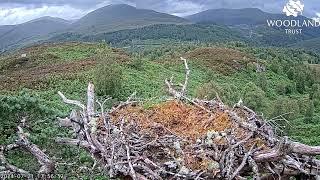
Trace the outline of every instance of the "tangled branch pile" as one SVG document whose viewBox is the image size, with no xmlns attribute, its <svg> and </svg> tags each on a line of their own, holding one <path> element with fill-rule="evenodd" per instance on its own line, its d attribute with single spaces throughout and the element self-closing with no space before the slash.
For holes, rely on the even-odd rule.
<svg viewBox="0 0 320 180">
<path fill-rule="evenodd" d="M 142 107 L 130 97 L 127 101 L 113 108 L 105 113 L 96 113 L 94 106 L 94 92 L 93 85 L 89 83 L 87 106 L 77 101 L 68 100 L 60 93 L 65 103 L 77 105 L 83 109 L 79 112 L 73 112 L 69 118 L 61 120 L 61 125 L 73 127 L 78 139 L 72 139 L 58 138 L 57 142 L 65 144 L 78 145 L 86 149 L 92 156 L 111 177 L 129 176 L 134 179 L 240 179 L 247 176 L 253 176 L 257 179 L 269 176 L 280 177 L 302 175 L 313 177 L 319 175 L 320 162 L 313 157 L 320 154 L 320 147 L 312 147 L 291 141 L 286 138 L 278 138 L 274 133 L 273 128 L 253 111 L 239 103 L 232 108 L 226 106 L 218 99 L 209 101 L 187 98 L 186 92 L 190 71 L 186 59 L 180 58 L 185 62 L 186 76 L 184 85 L 174 85 L 171 79 L 165 81 L 170 93 L 174 98 L 147 110 Z M 98 103 L 103 112 L 103 103 Z M 177 86 L 183 87 L 179 91 Z"/>
<path fill-rule="evenodd" d="M 257 179 L 290 177 L 295 176 L 304 176 L 310 178 L 317 178 L 320 174 L 320 161 L 314 157 L 320 154 L 320 147 L 314 147 L 291 141 L 286 137 L 279 137 L 275 134 L 272 126 L 260 116 L 240 102 L 231 108 L 223 104 L 219 98 L 210 101 L 188 98 L 186 94 L 190 71 L 186 59 L 180 58 L 185 62 L 186 75 L 184 84 L 177 85 L 173 84 L 173 78 L 165 81 L 172 98 L 151 108 L 146 109 L 138 102 L 134 100 L 134 94 L 125 101 L 107 111 L 103 108 L 105 103 L 95 101 L 93 84 L 89 83 L 87 95 L 87 104 L 85 105 L 78 101 L 67 99 L 60 91 L 59 94 L 65 103 L 80 107 L 80 111 L 74 110 L 69 117 L 60 120 L 60 126 L 73 128 L 75 138 L 57 138 L 56 143 L 79 146 L 87 150 L 95 161 L 94 167 L 97 165 L 111 177 L 126 177 L 134 179 L 243 179 L 247 177 L 253 177 Z M 99 104 L 99 108 L 95 108 L 95 104 Z"/>
</svg>

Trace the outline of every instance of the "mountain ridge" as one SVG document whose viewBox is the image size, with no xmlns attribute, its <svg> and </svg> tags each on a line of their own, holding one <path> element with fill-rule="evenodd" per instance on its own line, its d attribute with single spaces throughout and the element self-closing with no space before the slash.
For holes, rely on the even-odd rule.
<svg viewBox="0 0 320 180">
<path fill-rule="evenodd" d="M 231 25 L 248 24 L 249 21 L 253 25 L 264 23 L 267 18 L 275 18 L 283 16 L 280 14 L 276 14 L 265 12 L 260 9 L 256 8 L 249 8 L 233 9 L 222 8 L 218 9 L 210 9 L 188 16 L 184 17 L 191 21 L 196 23 L 207 22 L 213 22 L 218 24 Z"/>
<path fill-rule="evenodd" d="M 299 42 L 316 38 L 320 36 L 320 31 L 315 28 L 307 28 L 303 30 L 304 34 L 300 36 L 288 36 L 283 29 L 278 28 L 268 27 L 266 19 L 290 18 L 282 14 L 274 14 L 263 11 L 257 8 L 227 9 L 211 9 L 182 18 L 168 14 L 146 9 L 141 9 L 125 4 L 115 4 L 102 7 L 91 12 L 77 20 L 68 20 L 47 16 L 35 19 L 22 24 L 14 25 L 0 26 L 0 52 L 7 50 L 20 48 L 21 47 L 31 45 L 35 43 L 47 42 L 53 39 L 67 38 L 62 41 L 68 40 L 91 41 L 94 39 L 121 39 L 128 38 L 127 33 L 134 33 L 129 38 L 142 39 L 149 37 L 152 39 L 171 37 L 175 33 L 180 39 L 174 38 L 174 40 L 182 40 L 189 39 L 181 36 L 192 36 L 189 41 L 202 39 L 206 43 L 209 37 L 214 37 L 221 32 L 221 28 L 227 30 L 225 34 L 222 34 L 220 39 L 225 39 L 224 35 L 232 31 L 232 37 L 235 37 L 234 41 L 241 39 L 252 41 L 256 41 L 258 45 L 277 46 L 285 46 Z M 155 28 L 151 27 L 152 33 L 146 32 L 140 28 L 158 25 L 177 25 L 172 27 L 161 26 Z M 215 24 L 219 26 L 211 26 L 207 30 L 205 26 L 200 28 L 195 24 Z M 116 32 L 114 38 L 111 38 L 109 33 Z M 175 27 L 181 25 L 192 25 L 183 27 Z M 307 18 L 299 15 L 298 19 Z M 123 30 L 131 30 L 133 31 L 119 32 Z M 225 29 L 229 27 L 231 30 Z"/>
<path fill-rule="evenodd" d="M 82 34 L 94 34 L 118 31 L 128 29 L 133 29 L 156 24 L 187 24 L 191 23 L 183 18 L 152 10 L 142 9 L 138 9 L 132 6 L 123 4 L 117 4 L 105 6 L 89 13 L 83 17 L 75 21 L 71 21 L 60 18 L 45 16 L 21 24 L 13 25 L 6 25 L 0 26 L 0 51 L 4 51 L 8 49 L 15 49 L 41 40 L 50 38 L 52 33 L 56 33 L 56 34 L 68 32 L 74 32 Z"/>
<path fill-rule="evenodd" d="M 18 44 L 24 44 L 24 43 L 28 44 L 28 41 L 31 41 L 42 36 L 47 36 L 52 33 L 58 32 L 64 30 L 69 25 L 68 21 L 64 20 L 60 18 L 46 17 L 41 17 L 43 18 L 38 18 L 21 24 L 5 26 L 0 26 L 0 50 L 3 49 L 9 48 L 13 46 L 15 47 Z"/>
<path fill-rule="evenodd" d="M 72 24 L 71 32 L 72 31 L 85 34 L 92 33 L 96 33 L 116 31 L 121 30 L 128 29 L 132 29 L 145 26 L 157 24 L 188 24 L 189 22 L 183 18 L 164 13 L 161 13 L 153 10 L 143 9 L 139 9 L 129 5 L 123 4 L 117 4 L 115 5 L 111 5 L 105 6 L 89 13 Z"/>
</svg>

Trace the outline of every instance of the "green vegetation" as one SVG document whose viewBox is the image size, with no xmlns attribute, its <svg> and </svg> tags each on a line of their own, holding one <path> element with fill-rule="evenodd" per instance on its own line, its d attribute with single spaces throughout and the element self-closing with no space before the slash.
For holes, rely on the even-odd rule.
<svg viewBox="0 0 320 180">
<path fill-rule="evenodd" d="M 123 75 L 121 67 L 115 62 L 113 62 L 112 56 L 108 55 L 107 54 L 105 58 L 98 60 L 100 61 L 94 73 L 94 83 L 96 87 L 97 91 L 96 91 L 98 95 L 103 96 L 109 96 L 115 98 L 119 97 L 121 95 L 122 87 Z"/>
<path fill-rule="evenodd" d="M 310 50 L 314 50 L 315 52 L 319 52 L 320 48 L 319 48 L 320 46 L 319 41 L 320 43 L 320 38 L 315 38 L 313 39 L 312 39 L 300 42 L 290 45 L 290 47 L 299 48 L 307 49 Z"/>
<path fill-rule="evenodd" d="M 92 44 L 79 44 L 75 46 L 70 46 L 64 47 L 66 46 L 60 47 L 62 46 L 49 47 L 47 50 L 48 53 L 53 55 L 57 57 L 62 60 L 72 61 L 77 60 L 79 60 L 91 57 L 96 53 L 96 50 L 97 46 Z"/>
<path fill-rule="evenodd" d="M 113 32 L 84 35 L 78 34 L 79 33 L 70 32 L 59 34 L 51 38 L 48 42 L 73 41 L 80 41 L 91 42 L 104 41 L 109 43 L 115 46 L 122 47 L 132 46 L 151 45 L 160 45 L 164 43 L 161 41 L 170 41 L 170 44 L 179 44 L 182 42 L 205 42 L 212 43 L 232 41 L 250 41 L 241 34 L 241 33 L 236 30 L 227 27 L 222 25 L 198 24 L 183 25 L 165 24 L 158 24 L 156 25 L 148 26 L 135 29 L 124 30 Z"/>
<path fill-rule="evenodd" d="M 22 117 L 27 117 L 28 130 L 32 141 L 37 144 L 58 161 L 63 158 L 68 163 L 76 163 L 70 166 L 59 165 L 57 173 L 69 174 L 72 178 L 82 177 L 86 174 L 102 175 L 98 170 L 91 171 L 83 170 L 74 167 L 94 164 L 89 156 L 80 150 L 56 145 L 53 140 L 57 136 L 72 135 L 58 127 L 56 117 L 64 117 L 69 113 L 70 109 L 62 103 L 57 94 L 58 90 L 63 92 L 67 97 L 84 101 L 87 83 L 93 81 L 100 96 L 110 95 L 120 100 L 124 100 L 131 94 L 136 91 L 137 97 L 141 98 L 151 105 L 161 100 L 162 97 L 167 95 L 164 83 L 165 78 L 176 77 L 175 82 L 181 82 L 184 78 L 184 67 L 178 57 L 183 56 L 187 58 L 191 69 L 191 74 L 188 89 L 188 95 L 203 98 L 212 99 L 217 95 L 227 104 L 231 106 L 242 99 L 245 104 L 263 115 L 269 121 L 277 127 L 279 133 L 284 133 L 297 140 L 316 146 L 320 141 L 319 130 L 320 102 L 319 55 L 306 51 L 281 48 L 262 48 L 250 47 L 242 43 L 235 43 L 223 44 L 218 47 L 207 44 L 174 44 L 165 47 L 161 46 L 141 50 L 137 53 L 129 54 L 120 49 L 111 48 L 103 44 L 92 44 L 68 43 L 29 48 L 23 51 L 28 53 L 27 62 L 21 63 L 19 53 L 4 57 L 0 62 L 0 82 L 5 85 L 1 87 L 0 106 L 0 144 L 14 141 L 17 124 Z M 9 156 L 10 160 L 18 166 L 34 172 L 37 167 L 34 159 L 17 151 Z M 38 57 L 42 57 L 41 62 Z"/>
</svg>

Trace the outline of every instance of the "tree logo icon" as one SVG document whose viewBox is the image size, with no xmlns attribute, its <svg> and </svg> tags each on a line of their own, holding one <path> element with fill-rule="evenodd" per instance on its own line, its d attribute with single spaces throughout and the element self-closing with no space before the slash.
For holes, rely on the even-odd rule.
<svg viewBox="0 0 320 180">
<path fill-rule="evenodd" d="M 283 11 L 287 16 L 292 16 L 297 17 L 300 13 L 301 15 L 304 9 L 304 4 L 299 0 L 289 0 L 289 2 L 284 6 Z"/>
</svg>

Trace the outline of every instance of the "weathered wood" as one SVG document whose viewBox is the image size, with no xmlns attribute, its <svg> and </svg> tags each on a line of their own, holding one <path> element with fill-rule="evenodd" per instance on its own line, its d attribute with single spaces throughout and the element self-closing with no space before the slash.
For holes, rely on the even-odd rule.
<svg viewBox="0 0 320 180">
<path fill-rule="evenodd" d="M 186 94 L 190 72 L 186 59 L 182 58 L 185 68 L 185 81 L 178 90 L 173 82 L 173 78 L 164 80 L 170 95 L 176 100 L 199 108 L 199 113 L 206 113 L 214 117 L 215 110 L 227 114 L 230 121 L 236 129 L 226 129 L 219 138 L 225 142 L 223 145 L 214 142 L 212 136 L 208 142 L 209 134 L 204 137 L 205 141 L 200 139 L 195 142 L 187 140 L 159 123 L 154 123 L 153 128 L 160 129 L 160 133 L 155 137 L 138 126 L 140 125 L 121 116 L 118 122 L 111 121 L 113 114 L 127 106 L 137 102 L 133 100 L 135 93 L 130 96 L 125 102 L 121 102 L 116 106 L 105 112 L 104 103 L 98 103 L 103 111 L 97 114 L 94 105 L 94 85 L 89 82 L 87 94 L 87 105 L 80 110 L 78 114 L 73 113 L 74 118 L 69 118 L 72 124 L 76 124 L 84 134 L 76 139 L 60 138 L 55 139 L 58 143 L 83 147 L 89 152 L 94 160 L 94 167 L 100 163 L 102 168 L 113 177 L 120 177 L 129 176 L 134 179 L 243 179 L 251 174 L 256 179 L 264 179 L 268 177 L 288 177 L 300 175 L 318 176 L 320 171 L 320 162 L 309 156 L 320 155 L 320 148 L 306 145 L 291 141 L 286 137 L 280 139 L 275 134 L 271 125 L 249 108 L 240 103 L 231 108 L 223 104 L 221 100 L 206 101 L 190 98 Z M 209 164 L 212 170 L 204 169 L 194 171 L 186 166 L 186 158 L 202 159 Z M 82 107 L 82 102 L 66 99 L 61 92 L 60 95 L 64 102 Z M 256 146 L 256 139 L 263 140 L 265 148 Z M 239 131 L 243 131 L 244 135 L 238 137 Z M 243 112 L 246 117 L 239 115 L 238 111 Z M 97 126 L 98 118 L 103 125 Z M 204 123 L 204 127 L 215 120 Z M 71 119 L 80 119 L 75 122 Z M 260 175 L 269 175 L 263 177 Z"/>
<path fill-rule="evenodd" d="M 186 95 L 187 87 L 189 79 L 190 71 L 187 61 L 185 58 L 182 57 L 180 58 L 183 62 L 184 60 L 185 70 L 185 81 L 182 87 L 181 92 L 182 95 Z"/>
<path fill-rule="evenodd" d="M 5 177 L 5 175 L 7 175 L 11 173 L 15 173 L 23 175 L 28 178 L 32 178 L 33 176 L 30 172 L 26 171 L 8 163 L 8 162 L 5 157 L 4 152 L 5 147 L 4 146 L 0 146 L 0 162 L 1 164 L 4 168 L 4 170 L 0 170 L 0 176 L 1 174 L 4 175 L 0 177 Z"/>
<path fill-rule="evenodd" d="M 95 114 L 94 109 L 95 99 L 94 101 L 95 97 L 94 90 L 94 85 L 91 83 L 89 83 L 87 93 L 87 112 L 89 117 L 91 117 Z"/>
<path fill-rule="evenodd" d="M 70 145 L 75 146 L 79 146 L 85 148 L 90 149 L 91 146 L 90 145 L 88 142 L 79 140 L 78 139 L 62 138 L 56 138 L 55 141 L 56 142 L 59 144 Z"/>
<path fill-rule="evenodd" d="M 15 149 L 20 148 L 24 149 L 32 154 L 38 161 L 38 162 L 41 166 L 38 172 L 40 174 L 50 174 L 54 172 L 55 168 L 55 162 L 51 160 L 49 156 L 48 156 L 36 145 L 29 141 L 28 136 L 23 130 L 22 127 L 25 126 L 25 119 L 23 119 L 20 124 L 17 128 L 18 140 L 17 138 L 16 143 L 7 145 L 6 146 L 0 145 L 0 165 L 4 167 L 4 170 L 0 169 L 0 174 L 6 175 L 6 173 L 14 173 L 22 175 L 26 178 L 29 179 L 33 179 L 34 176 L 29 172 L 19 168 L 9 163 L 8 162 L 5 157 L 5 153 Z"/>
<path fill-rule="evenodd" d="M 63 94 L 59 91 L 58 93 L 59 95 L 62 99 L 64 103 L 78 106 L 79 107 L 83 110 L 85 110 L 85 106 L 79 101 L 71 100 L 67 99 L 64 94 Z"/>
<path fill-rule="evenodd" d="M 290 144 L 290 148 L 291 148 L 293 153 L 301 154 L 306 155 L 314 155 L 312 156 L 319 155 L 320 153 L 320 146 L 311 146 L 296 142 L 291 142 Z"/>
<path fill-rule="evenodd" d="M 27 139 L 26 135 L 23 130 L 19 125 L 18 127 L 18 133 L 19 139 L 17 142 L 18 146 L 19 145 L 31 153 L 38 161 L 40 165 L 42 165 L 39 171 L 40 174 L 49 174 L 53 172 L 55 168 L 55 164 L 37 145 L 33 144 Z"/>
</svg>

